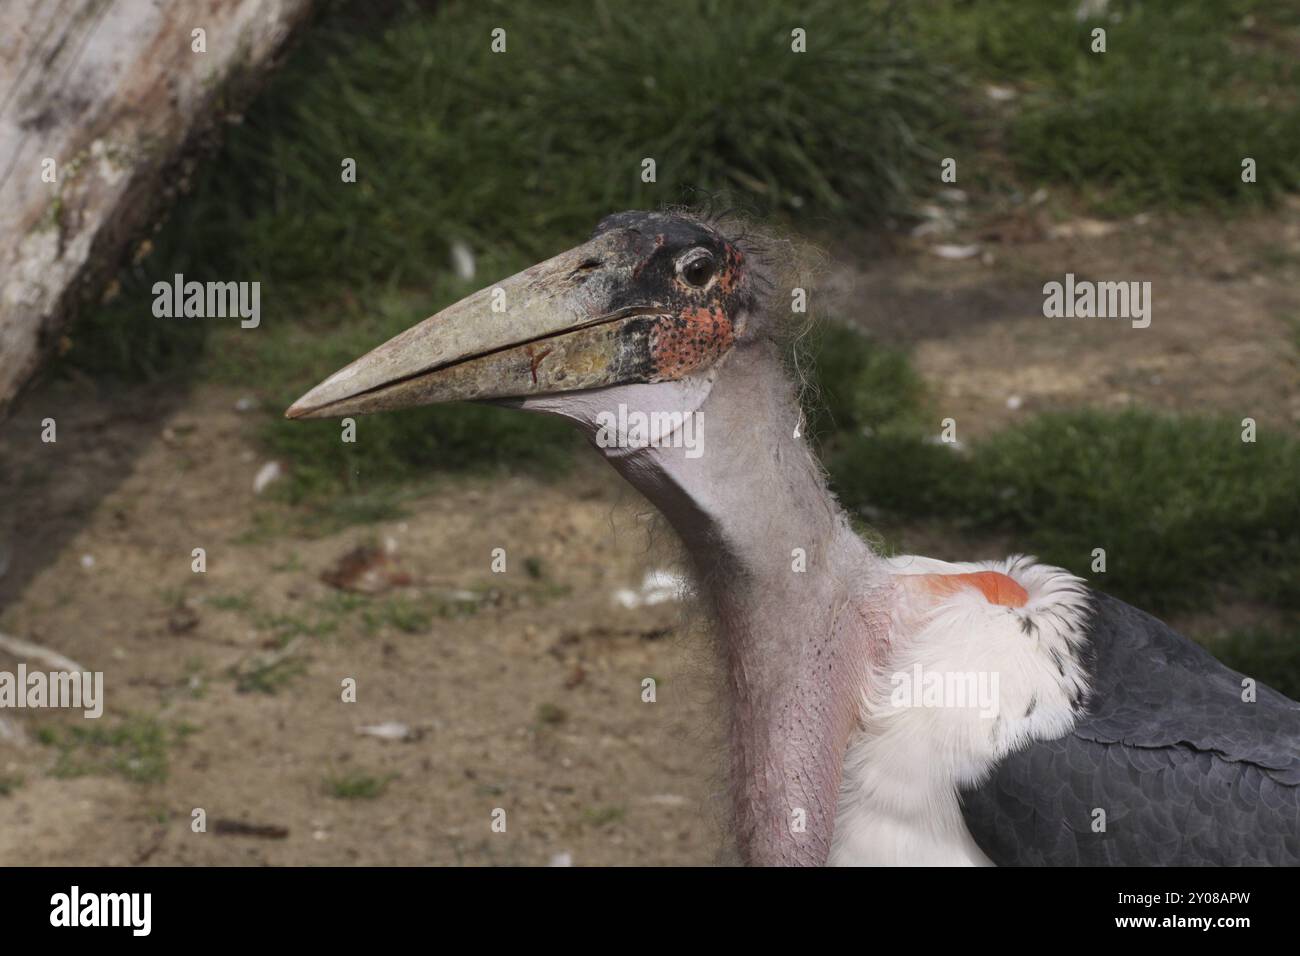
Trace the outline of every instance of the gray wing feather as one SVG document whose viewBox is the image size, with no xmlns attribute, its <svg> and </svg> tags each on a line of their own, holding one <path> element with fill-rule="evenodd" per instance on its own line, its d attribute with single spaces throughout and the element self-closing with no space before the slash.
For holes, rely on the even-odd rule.
<svg viewBox="0 0 1300 956">
<path fill-rule="evenodd" d="M 1242 676 L 1222 665 L 1207 652 L 1152 617 L 1108 596 L 1097 594 L 1091 623 L 1092 689 L 1087 714 L 1061 739 L 1036 742 L 1002 760 L 985 783 L 962 793 L 963 815 L 976 844 L 998 865 L 1205 865 L 1300 864 L 1300 705 L 1259 683 L 1254 703 L 1242 701 Z M 1105 830 L 1094 832 L 1094 812 L 1105 812 Z"/>
</svg>

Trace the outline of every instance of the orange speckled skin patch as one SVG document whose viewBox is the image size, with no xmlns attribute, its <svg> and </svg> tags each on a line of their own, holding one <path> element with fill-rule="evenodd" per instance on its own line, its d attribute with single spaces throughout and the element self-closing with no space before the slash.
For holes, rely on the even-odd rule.
<svg viewBox="0 0 1300 956">
<path fill-rule="evenodd" d="M 676 380 L 716 361 L 734 342 L 734 327 L 720 305 L 689 308 L 678 315 L 661 317 L 654 323 L 650 338 L 650 349 L 653 377 L 663 380 Z"/>
<path fill-rule="evenodd" d="M 989 603 L 1016 608 L 1022 607 L 1028 602 L 1028 593 L 1020 584 L 1006 574 L 992 571 L 951 574 L 931 574 L 921 575 L 928 590 L 937 596 L 948 596 L 964 588 L 973 587 L 981 592 Z"/>
</svg>

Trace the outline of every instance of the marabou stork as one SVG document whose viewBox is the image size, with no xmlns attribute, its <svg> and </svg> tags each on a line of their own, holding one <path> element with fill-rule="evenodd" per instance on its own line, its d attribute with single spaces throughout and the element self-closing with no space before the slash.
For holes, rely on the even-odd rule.
<svg viewBox="0 0 1300 956">
<path fill-rule="evenodd" d="M 1235 673 L 1157 620 L 1029 557 L 958 565 L 925 558 L 883 559 L 853 531 L 799 430 L 797 395 L 782 358 L 782 320 L 768 266 L 731 224 L 689 214 L 628 212 L 605 217 L 588 242 L 466 298 L 398 335 L 323 381 L 288 409 L 290 419 L 353 415 L 439 402 L 483 401 L 564 417 L 582 429 L 612 465 L 660 510 L 684 542 L 716 620 L 728 679 L 731 780 L 737 841 L 744 860 L 756 864 L 1227 864 L 1300 862 L 1300 705 Z M 646 413 L 699 413 L 708 427 L 702 455 L 665 441 L 598 440 L 603 415 L 621 406 Z M 958 691 L 969 676 L 997 679 L 991 708 Z M 914 677 L 928 692 L 898 696 Z M 798 547 L 807 555 L 805 572 L 790 558 Z"/>
</svg>

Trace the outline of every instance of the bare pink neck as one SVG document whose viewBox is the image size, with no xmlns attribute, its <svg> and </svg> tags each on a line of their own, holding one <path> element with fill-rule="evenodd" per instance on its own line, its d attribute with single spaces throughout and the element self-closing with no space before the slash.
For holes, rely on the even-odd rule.
<svg viewBox="0 0 1300 956">
<path fill-rule="evenodd" d="M 703 454 L 689 459 L 680 448 L 654 448 L 610 458 L 615 467 L 664 513 L 689 548 L 701 583 L 716 610 L 733 701 L 731 720 L 732 777 L 738 842 L 745 861 L 756 864 L 821 864 L 829 852 L 844 755 L 870 668 L 886 635 L 882 564 L 852 528 L 825 486 L 821 472 L 804 439 L 795 435 L 799 412 L 774 347 L 762 343 L 728 357 L 702 406 Z"/>
</svg>

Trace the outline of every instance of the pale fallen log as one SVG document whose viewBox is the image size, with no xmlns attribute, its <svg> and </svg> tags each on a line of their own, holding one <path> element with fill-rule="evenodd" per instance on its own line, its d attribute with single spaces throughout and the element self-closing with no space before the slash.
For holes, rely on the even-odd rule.
<svg viewBox="0 0 1300 956">
<path fill-rule="evenodd" d="M 6 0 L 0 4 L 0 418 L 58 343 L 67 320 L 85 301 L 97 298 L 130 242 L 148 226 L 186 183 L 199 143 L 213 139 L 205 134 L 245 104 L 313 0 L 169 0 L 165 4 L 133 0 Z"/>
</svg>

